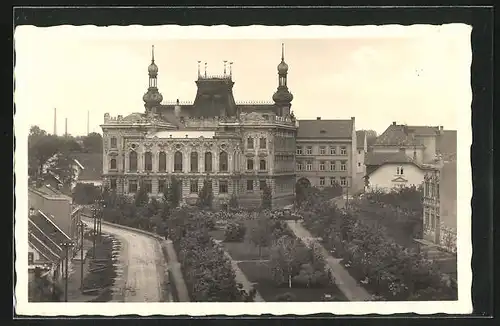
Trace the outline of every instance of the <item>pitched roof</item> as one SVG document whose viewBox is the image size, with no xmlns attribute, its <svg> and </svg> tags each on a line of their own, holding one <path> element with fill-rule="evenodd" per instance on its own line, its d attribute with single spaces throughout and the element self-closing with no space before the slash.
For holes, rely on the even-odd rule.
<svg viewBox="0 0 500 326">
<path fill-rule="evenodd" d="M 366 136 L 366 134 L 364 130 L 359 130 L 361 131 L 356 131 L 356 136 L 357 148 L 359 149 L 363 149 L 364 147 Z"/>
<path fill-rule="evenodd" d="M 85 168 L 80 171 L 79 177 L 78 175 L 78 180 L 100 180 L 102 175 L 102 169 L 103 159 L 101 153 L 75 153 L 71 156 L 79 162 L 77 163 Z"/>
<path fill-rule="evenodd" d="M 457 148 L 457 130 L 443 130 L 442 134 L 437 138 L 436 149 L 443 157 L 444 161 L 451 161 L 456 160 Z"/>
<path fill-rule="evenodd" d="M 299 124 L 297 138 L 345 138 L 352 139 L 353 120 L 299 120 L 298 122 Z"/>
<path fill-rule="evenodd" d="M 29 223 L 28 227 L 30 243 L 45 256 L 49 259 L 54 259 L 62 256 L 62 249 L 60 245 L 63 242 L 71 240 L 49 217 L 42 212 L 39 211 L 29 217 Z"/>
<path fill-rule="evenodd" d="M 403 152 L 391 153 L 381 153 L 367 152 L 365 158 L 365 165 L 370 166 L 380 166 L 384 164 L 388 164 L 393 163 L 395 164 L 400 163 L 413 163 L 413 159 L 408 156 Z"/>
<path fill-rule="evenodd" d="M 436 135 L 439 131 L 439 127 L 417 126 L 398 125 L 393 122 L 376 140 L 373 146 L 379 146 L 383 145 L 388 146 L 419 146 L 423 144 L 421 140 L 418 136 L 432 135 Z"/>
</svg>

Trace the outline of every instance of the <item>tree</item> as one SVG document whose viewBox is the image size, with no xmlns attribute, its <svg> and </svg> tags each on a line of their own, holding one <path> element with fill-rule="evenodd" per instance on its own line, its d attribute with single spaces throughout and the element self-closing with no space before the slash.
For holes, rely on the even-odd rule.
<svg viewBox="0 0 500 326">
<path fill-rule="evenodd" d="M 74 203 L 81 205 L 88 205 L 93 204 L 95 200 L 99 198 L 100 194 L 100 189 L 92 184 L 82 183 L 77 183 L 73 190 L 72 195 Z"/>
<path fill-rule="evenodd" d="M 34 285 L 31 290 L 32 294 L 31 296 L 35 302 L 60 302 L 62 298 L 62 292 L 60 288 L 51 280 L 49 278 L 46 274 L 44 276 L 42 268 L 36 267 L 34 271 Z"/>
<path fill-rule="evenodd" d="M 200 209 L 210 209 L 212 208 L 213 200 L 213 196 L 212 181 L 208 179 L 205 179 L 202 187 L 198 194 L 197 204 Z"/>
<path fill-rule="evenodd" d="M 264 186 L 263 190 L 262 188 L 262 204 L 261 204 L 263 209 L 271 209 L 272 207 L 272 192 L 270 188 L 267 184 L 267 182 Z"/>
<path fill-rule="evenodd" d="M 136 207 L 145 207 L 149 202 L 149 198 L 147 190 L 142 183 L 141 183 L 138 190 L 136 194 L 135 193 L 134 202 Z"/>
<path fill-rule="evenodd" d="M 49 169 L 51 171 L 58 177 L 63 185 L 70 188 L 76 177 L 76 173 L 74 165 L 74 161 L 67 152 L 59 152 L 52 163 L 50 164 Z"/>
<path fill-rule="evenodd" d="M 168 206 L 170 210 L 178 207 L 181 199 L 181 195 L 182 187 L 181 183 L 175 177 L 171 177 L 171 182 L 169 186 L 164 194 L 164 197 Z"/>
<path fill-rule="evenodd" d="M 88 152 L 97 153 L 102 153 L 103 149 L 103 141 L 102 136 L 98 133 L 93 132 L 82 138 L 83 146 L 84 151 Z"/>
<path fill-rule="evenodd" d="M 59 151 L 60 143 L 58 137 L 53 135 L 49 135 L 37 126 L 32 126 L 28 138 L 28 157 L 29 175 L 34 178 L 38 178 L 42 176 L 44 164 Z"/>
<path fill-rule="evenodd" d="M 310 185 L 304 181 L 303 180 L 299 180 L 295 185 L 295 199 L 296 205 L 300 207 L 307 199 L 308 195 L 308 191 L 310 187 Z"/>
<path fill-rule="evenodd" d="M 259 259 L 262 259 L 262 247 L 266 247 L 270 245 L 272 240 L 272 231 L 274 222 L 265 214 L 260 214 L 256 224 L 251 228 L 249 235 L 249 240 L 258 247 L 259 251 Z"/>
<path fill-rule="evenodd" d="M 271 250 L 271 254 L 270 265 L 274 281 L 278 285 L 288 283 L 288 287 L 292 288 L 292 278 L 300 272 L 301 265 L 309 261 L 309 254 L 307 248 L 301 243 L 300 239 L 286 235 L 278 239 Z"/>
<path fill-rule="evenodd" d="M 238 199 L 235 192 L 233 192 L 230 198 L 229 202 L 229 206 L 230 210 L 234 210 L 232 211 L 238 210 L 239 206 Z"/>
</svg>

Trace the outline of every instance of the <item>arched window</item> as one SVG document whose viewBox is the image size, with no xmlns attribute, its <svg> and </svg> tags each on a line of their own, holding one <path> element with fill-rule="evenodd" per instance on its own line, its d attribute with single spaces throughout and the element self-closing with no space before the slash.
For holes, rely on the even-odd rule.
<svg viewBox="0 0 500 326">
<path fill-rule="evenodd" d="M 210 152 L 206 152 L 205 155 L 205 172 L 212 172 L 212 153 Z"/>
<path fill-rule="evenodd" d="M 174 155 L 174 172 L 182 172 L 183 165 L 182 162 L 183 156 L 181 152 L 180 151 L 176 151 Z"/>
<path fill-rule="evenodd" d="M 110 161 L 110 169 L 113 170 L 117 169 L 117 163 L 115 158 L 112 158 Z"/>
<path fill-rule="evenodd" d="M 159 155 L 159 171 L 161 172 L 165 172 L 166 170 L 166 153 L 164 152 L 160 152 Z"/>
<path fill-rule="evenodd" d="M 254 168 L 254 163 L 253 159 L 248 159 L 247 162 L 247 170 L 253 170 Z"/>
<path fill-rule="evenodd" d="M 150 152 L 145 152 L 144 156 L 145 160 L 145 171 L 152 171 L 153 166 L 152 157 L 152 153 Z"/>
<path fill-rule="evenodd" d="M 221 151 L 219 157 L 219 170 L 222 172 L 227 172 L 228 170 L 228 155 L 225 151 Z"/>
<path fill-rule="evenodd" d="M 129 154 L 129 171 L 134 172 L 138 171 L 137 170 L 138 161 L 137 158 L 137 154 L 135 151 L 131 151 Z"/>
<path fill-rule="evenodd" d="M 252 137 L 248 137 L 247 142 L 247 148 L 249 149 L 253 149 L 254 147 L 254 139 Z"/>
<path fill-rule="evenodd" d="M 266 161 L 262 159 L 261 161 L 260 159 L 259 165 L 259 169 L 262 170 L 266 170 Z"/>
<path fill-rule="evenodd" d="M 110 147 L 113 148 L 117 148 L 117 138 L 115 137 L 111 137 L 110 142 Z"/>
<path fill-rule="evenodd" d="M 196 152 L 191 152 L 190 159 L 190 164 L 191 172 L 198 172 L 198 153 Z"/>
</svg>

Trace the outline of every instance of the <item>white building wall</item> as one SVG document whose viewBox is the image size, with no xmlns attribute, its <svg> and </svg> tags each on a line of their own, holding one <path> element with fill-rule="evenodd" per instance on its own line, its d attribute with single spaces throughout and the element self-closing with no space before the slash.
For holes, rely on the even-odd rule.
<svg viewBox="0 0 500 326">
<path fill-rule="evenodd" d="M 383 165 L 369 175 L 370 190 L 379 190 L 388 191 L 395 187 L 399 186 L 403 186 L 407 187 L 412 186 L 419 186 L 424 180 L 424 171 L 412 164 L 406 163 L 408 164 L 387 164 Z M 400 177 L 407 180 L 407 182 L 393 182 L 392 180 Z M 398 176 L 397 172 L 397 167 L 403 167 L 403 174 Z"/>
</svg>

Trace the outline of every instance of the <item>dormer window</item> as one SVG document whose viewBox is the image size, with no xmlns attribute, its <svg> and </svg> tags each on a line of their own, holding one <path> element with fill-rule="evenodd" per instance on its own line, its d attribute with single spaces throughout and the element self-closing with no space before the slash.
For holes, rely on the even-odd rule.
<svg viewBox="0 0 500 326">
<path fill-rule="evenodd" d="M 326 130 L 323 129 L 321 130 L 320 131 L 321 134 L 326 134 Z"/>
<path fill-rule="evenodd" d="M 402 166 L 398 166 L 397 169 L 396 174 L 399 175 L 403 175 L 404 173 L 403 167 Z"/>
</svg>

